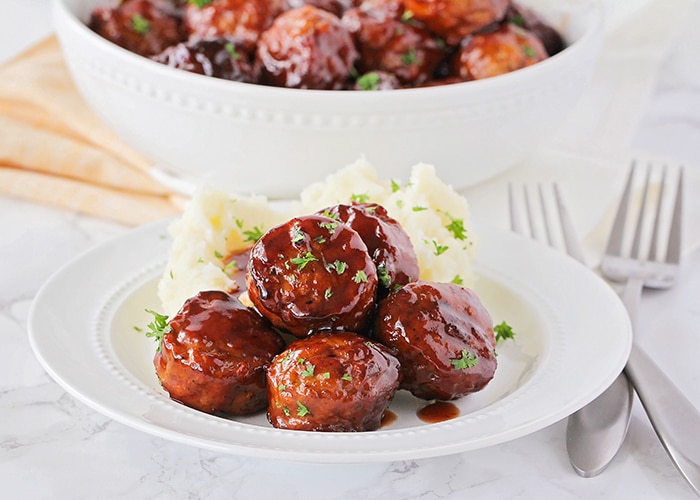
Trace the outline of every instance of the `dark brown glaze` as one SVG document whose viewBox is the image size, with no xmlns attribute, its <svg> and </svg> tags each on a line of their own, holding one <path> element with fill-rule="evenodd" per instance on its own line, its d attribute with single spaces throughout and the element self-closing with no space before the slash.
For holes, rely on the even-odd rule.
<svg viewBox="0 0 700 500">
<path fill-rule="evenodd" d="M 531 33 L 511 23 L 505 23 L 495 31 L 475 35 L 466 41 L 456 54 L 453 61 L 453 74 L 464 80 L 475 80 L 487 78 L 503 74 L 532 65 L 547 58 L 547 53 L 540 39 Z"/>
<path fill-rule="evenodd" d="M 537 36 L 543 44 L 548 55 L 551 56 L 563 50 L 565 44 L 560 34 L 551 26 L 545 22 L 532 10 L 516 2 L 512 2 L 508 9 L 506 16 L 507 21 L 527 30 Z"/>
<path fill-rule="evenodd" d="M 384 346 L 351 332 L 318 334 L 311 337 L 293 342 L 285 351 L 274 359 L 267 372 L 269 401 L 268 419 L 275 428 L 316 431 L 371 431 L 379 428 L 385 411 L 391 402 L 399 384 L 400 370 L 398 361 Z"/>
<path fill-rule="evenodd" d="M 370 314 L 373 310 L 378 280 L 376 269 L 364 243 L 358 233 L 346 225 L 329 217 L 310 215 L 295 218 L 270 230 L 253 246 L 248 265 L 247 284 L 249 297 L 257 309 L 278 328 L 285 330 L 298 337 L 304 337 L 319 331 L 330 330 L 362 331 L 366 326 Z"/>
<path fill-rule="evenodd" d="M 264 84 L 282 87 L 331 90 L 344 88 L 349 80 L 351 71 L 358 55 L 351 36 L 338 17 L 331 13 L 310 5 L 286 11 L 277 17 L 271 27 L 261 34 L 257 48 L 257 59 L 260 69 L 260 81 Z"/>
<path fill-rule="evenodd" d="M 406 10 L 412 12 L 413 16 L 425 24 L 429 30 L 441 37 L 450 45 L 457 45 L 464 38 L 479 30 L 503 19 L 509 4 L 511 0 L 403 0 Z"/>
<path fill-rule="evenodd" d="M 253 310 L 242 306 L 236 299 L 221 291 L 201 292 L 187 300 L 179 312 L 168 322 L 172 330 L 164 335 L 154 360 L 157 375 L 163 387 L 173 399 L 193 408 L 212 414 L 243 415 L 259 411 L 267 407 L 267 399 L 265 371 L 275 355 L 281 352 L 285 347 L 283 339 L 269 324 Z"/>
<path fill-rule="evenodd" d="M 382 296 L 395 289 L 417 279 L 419 275 L 418 261 L 410 238 L 398 221 L 389 216 L 384 207 L 374 203 L 353 203 L 332 206 L 318 212 L 321 215 L 327 215 L 348 225 L 359 234 L 366 245 L 369 253 L 376 267 L 380 285 L 379 292 Z"/>
<path fill-rule="evenodd" d="M 343 16 L 342 22 L 352 34 L 360 55 L 355 68 L 361 73 L 372 71 L 382 71 L 394 75 L 405 85 L 419 85 L 433 78 L 433 74 L 445 55 L 444 46 L 437 41 L 434 36 L 421 25 L 407 15 L 400 1 L 364 1 L 359 7 L 348 10 Z"/>
<path fill-rule="evenodd" d="M 491 317 L 474 292 L 453 284 L 418 281 L 406 285 L 380 302 L 375 322 L 375 338 L 394 351 L 401 363 L 403 379 L 401 387 L 407 389 L 417 397 L 428 400 L 451 400 L 481 390 L 494 376 L 497 363 L 495 355 L 495 338 Z"/>
<path fill-rule="evenodd" d="M 252 51 L 261 33 L 270 26 L 273 21 L 275 13 L 272 3 L 267 0 L 213 0 L 200 7 L 194 2 L 187 3 L 184 13 L 184 27 L 190 39 L 204 39 L 225 37 L 237 39 L 248 47 Z"/>
<path fill-rule="evenodd" d="M 236 283 L 237 287 L 235 291 L 241 291 L 246 290 L 247 286 L 246 281 L 247 268 L 250 255 L 251 248 L 245 248 L 228 254 L 223 260 L 224 266 L 224 270 L 229 277 L 231 279 Z"/>
<path fill-rule="evenodd" d="M 421 408 L 417 411 L 417 415 L 420 420 L 427 423 L 438 423 L 450 420 L 456 418 L 460 415 L 460 411 L 458 407 L 451 402 L 441 401 L 435 401 Z"/>
<path fill-rule="evenodd" d="M 116 6 L 108 5 L 102 5 L 93 9 L 88 25 L 94 31 L 106 39 L 130 51 L 146 57 L 160 53 L 169 46 L 179 43 L 183 38 L 180 21 L 171 3 L 160 0 L 124 0 Z"/>
<path fill-rule="evenodd" d="M 195 73 L 229 80 L 250 83 L 255 83 L 257 79 L 251 59 L 245 46 L 237 44 L 234 40 L 221 38 L 217 39 L 197 40 L 172 45 L 159 54 L 151 57 L 152 59 L 163 64 Z"/>
</svg>

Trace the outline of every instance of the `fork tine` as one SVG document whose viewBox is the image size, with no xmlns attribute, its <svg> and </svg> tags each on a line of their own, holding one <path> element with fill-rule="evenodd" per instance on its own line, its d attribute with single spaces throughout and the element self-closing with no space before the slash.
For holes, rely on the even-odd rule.
<svg viewBox="0 0 700 500">
<path fill-rule="evenodd" d="M 527 219 L 529 226 L 529 236 L 534 239 L 537 239 L 537 236 L 535 228 L 535 218 L 530 199 L 529 192 L 525 184 L 523 187 L 523 194 L 525 205 Z"/>
<path fill-rule="evenodd" d="M 659 192 L 653 226 L 648 259 L 651 261 L 655 261 L 657 257 L 657 253 L 659 241 L 658 234 L 665 188 L 667 169 L 666 165 L 663 166 L 661 181 L 659 188 Z"/>
<path fill-rule="evenodd" d="M 511 230 L 515 232 L 520 234 L 524 234 L 524 232 L 520 218 L 518 212 L 516 208 L 515 196 L 513 187 L 512 183 L 508 183 L 508 196 L 509 206 L 510 222 Z"/>
<path fill-rule="evenodd" d="M 605 251 L 605 255 L 621 255 L 624 230 L 626 221 L 628 208 L 636 162 L 633 161 L 630 168 L 625 188 L 618 207 Z"/>
<path fill-rule="evenodd" d="M 553 186 L 560 224 L 562 229 L 561 233 L 563 237 L 565 246 L 568 254 L 580 262 L 585 264 L 585 260 L 580 242 L 577 236 L 572 222 L 563 200 L 558 184 L 554 182 Z"/>
<path fill-rule="evenodd" d="M 540 207 L 542 214 L 542 220 L 544 221 L 544 225 L 547 241 L 550 247 L 555 247 L 556 245 L 554 240 L 553 231 L 554 223 L 553 223 L 550 212 L 546 208 L 546 204 L 542 186 L 542 184 L 538 183 L 538 192 L 540 203 Z"/>
<path fill-rule="evenodd" d="M 630 254 L 631 258 L 639 258 L 640 246 L 646 210 L 647 198 L 651 174 L 651 165 L 648 165 L 647 168 L 641 203 L 640 204 L 637 221 L 634 233 L 634 237 Z"/>
<path fill-rule="evenodd" d="M 683 176 L 684 170 L 681 166 L 679 173 L 676 194 L 667 249 L 665 262 L 677 264 L 680 262 L 682 230 L 681 231 L 683 196 Z"/>
</svg>

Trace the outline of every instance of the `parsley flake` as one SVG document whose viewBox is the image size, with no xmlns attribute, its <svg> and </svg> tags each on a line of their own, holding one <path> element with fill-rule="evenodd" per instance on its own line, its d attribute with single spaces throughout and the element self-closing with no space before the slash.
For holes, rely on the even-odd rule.
<svg viewBox="0 0 700 500">
<path fill-rule="evenodd" d="M 313 261 L 317 261 L 318 260 L 312 253 L 307 251 L 303 256 L 297 257 L 290 260 L 291 263 L 298 266 L 301 271 L 307 264 Z"/>
<path fill-rule="evenodd" d="M 450 219 L 450 223 L 445 226 L 445 227 L 456 239 L 461 240 L 467 240 L 467 231 L 464 225 L 463 219 L 456 218 L 452 217 L 449 213 L 445 212 L 443 213 Z"/>
<path fill-rule="evenodd" d="M 358 270 L 352 280 L 356 283 L 365 283 L 369 280 L 364 270 Z"/>
<path fill-rule="evenodd" d="M 241 54 L 237 51 L 233 43 L 229 42 L 227 42 L 224 47 L 226 51 L 233 59 L 237 60 L 241 58 Z"/>
<path fill-rule="evenodd" d="M 524 53 L 526 57 L 532 58 L 536 57 L 537 54 L 534 48 L 530 46 L 522 46 L 523 53 Z"/>
<path fill-rule="evenodd" d="M 369 195 L 365 194 L 366 193 L 362 193 L 360 194 L 352 194 L 350 200 L 351 198 L 351 201 L 359 203 L 363 203 L 369 200 Z"/>
<path fill-rule="evenodd" d="M 377 72 L 371 71 L 359 77 L 356 82 L 360 90 L 365 91 L 370 91 L 377 90 L 381 79 L 380 75 Z"/>
<path fill-rule="evenodd" d="M 434 248 L 433 253 L 437 256 L 441 255 L 449 249 L 449 246 L 445 245 L 441 245 L 435 240 L 430 240 Z"/>
<path fill-rule="evenodd" d="M 139 14 L 135 14 L 131 19 L 131 26 L 134 32 L 142 36 L 147 34 L 151 30 L 151 25 L 150 21 L 149 21 Z"/>
<path fill-rule="evenodd" d="M 412 47 L 409 51 L 401 55 L 401 61 L 403 65 L 408 66 L 418 63 L 418 59 L 416 54 L 416 50 Z"/>
<path fill-rule="evenodd" d="M 262 229 L 255 225 L 252 230 L 246 230 L 242 233 L 247 237 L 243 240 L 246 242 L 251 242 L 256 243 L 263 235 Z"/>
<path fill-rule="evenodd" d="M 513 331 L 511 326 L 504 321 L 501 322 L 501 323 L 493 327 L 495 333 L 495 337 L 497 342 L 501 340 L 512 339 L 514 338 L 515 334 Z"/>
<path fill-rule="evenodd" d="M 201 8 L 207 5 L 213 1 L 214 0 L 188 0 L 188 3 L 192 4 L 200 8 Z"/>
<path fill-rule="evenodd" d="M 331 221 L 333 222 L 320 222 L 319 225 L 322 228 L 328 230 L 329 234 L 334 234 L 336 228 L 339 226 L 340 222 L 336 221 Z"/>
<path fill-rule="evenodd" d="M 146 312 L 153 315 L 154 319 L 147 325 L 148 331 L 145 333 L 146 337 L 155 339 L 157 343 L 157 351 L 160 351 L 163 337 L 173 329 L 168 322 L 168 316 L 160 314 L 150 309 L 146 309 Z"/>
<path fill-rule="evenodd" d="M 478 360 L 475 354 L 469 352 L 465 349 L 462 349 L 460 358 L 450 360 L 450 362 L 453 366 L 455 370 L 460 370 L 470 368 L 478 364 Z"/>
<path fill-rule="evenodd" d="M 306 415 L 311 413 L 309 409 L 300 401 L 298 401 L 297 404 L 297 416 L 301 417 L 306 416 Z"/>
<path fill-rule="evenodd" d="M 314 375 L 315 365 L 314 365 L 310 363 L 305 366 L 305 369 L 300 374 L 304 377 L 310 377 Z"/>
<path fill-rule="evenodd" d="M 352 378 L 350 374 L 346 373 L 344 373 L 341 377 L 342 380 L 348 381 L 352 381 Z"/>
<path fill-rule="evenodd" d="M 331 288 L 327 288 L 324 293 L 324 297 L 326 300 L 330 299 L 333 294 L 333 293 Z"/>
<path fill-rule="evenodd" d="M 400 187 L 399 183 L 392 179 L 391 182 L 391 187 L 392 193 L 396 192 L 401 189 L 401 185 Z"/>
<path fill-rule="evenodd" d="M 390 288 L 391 284 L 391 279 L 386 268 L 385 264 L 379 264 L 377 268 L 378 279 L 381 285 L 386 288 Z"/>
<path fill-rule="evenodd" d="M 461 285 L 463 284 L 463 280 L 459 274 L 455 275 L 451 282 L 452 284 Z"/>
<path fill-rule="evenodd" d="M 335 262 L 329 265 L 328 266 L 329 270 L 331 269 L 335 270 L 338 275 L 340 275 L 344 273 L 348 266 L 344 261 L 336 260 Z"/>
</svg>

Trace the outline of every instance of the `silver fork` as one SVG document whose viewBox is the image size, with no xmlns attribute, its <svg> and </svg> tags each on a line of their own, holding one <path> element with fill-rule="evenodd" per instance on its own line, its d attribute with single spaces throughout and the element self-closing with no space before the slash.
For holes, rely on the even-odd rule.
<svg viewBox="0 0 700 500">
<path fill-rule="evenodd" d="M 632 412 L 633 391 L 625 375 L 621 373 L 609 388 L 594 400 L 570 416 L 567 422 L 566 441 L 570 462 L 575 471 L 583 477 L 592 477 L 603 471 L 613 459 L 624 442 Z M 527 235 L 534 239 L 543 240 L 538 234 L 536 220 L 542 220 L 540 228 L 545 231 L 547 244 L 556 248 L 558 239 L 562 240 L 567 253 L 581 263 L 585 264 L 583 253 L 557 183 L 552 186 L 554 203 L 547 203 L 542 185 L 538 184 L 537 189 L 539 204 L 533 201 L 527 186 L 523 186 L 522 195 L 529 228 L 527 232 L 519 216 L 518 205 L 512 184 L 509 188 L 509 198 L 511 229 L 516 232 Z M 561 238 L 556 238 L 554 234 L 559 234 Z M 533 205 L 539 205 L 539 211 Z"/>
<path fill-rule="evenodd" d="M 601 271 L 607 278 L 625 283 L 621 297 L 628 310 L 634 330 L 643 287 L 667 288 L 673 285 L 679 272 L 680 258 L 683 180 L 683 169 L 679 171 L 675 197 L 664 257 L 660 257 L 659 244 L 663 242 L 660 236 L 663 202 L 667 172 L 664 166 L 658 201 L 656 205 L 648 251 L 645 256 L 641 250 L 651 173 L 651 168 L 647 167 L 645 183 L 631 247 L 629 254 L 622 253 L 628 209 L 636 167 L 632 164 L 601 265 Z M 700 412 L 680 391 L 651 358 L 634 342 L 625 371 L 635 389 L 657 435 L 674 464 L 696 494 L 700 496 Z"/>
</svg>

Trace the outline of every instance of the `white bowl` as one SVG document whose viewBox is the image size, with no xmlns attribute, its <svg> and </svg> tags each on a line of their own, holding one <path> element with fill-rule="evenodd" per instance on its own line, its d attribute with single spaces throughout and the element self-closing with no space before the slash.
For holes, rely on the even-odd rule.
<svg viewBox="0 0 700 500">
<path fill-rule="evenodd" d="M 490 79 L 435 87 L 374 92 L 285 89 L 221 80 L 167 67 L 121 48 L 91 31 L 85 24 L 93 7 L 105 0 L 53 0 L 55 25 L 67 63 L 80 91 L 97 113 L 128 143 L 147 156 L 170 178 L 195 182 L 216 182 L 241 192 L 255 192 L 275 197 L 295 195 L 300 189 L 364 155 L 384 178 L 405 179 L 411 165 L 421 162 L 434 164 L 440 177 L 457 188 L 471 186 L 509 168 L 528 153 L 564 119 L 577 100 L 591 74 L 602 43 L 602 9 L 598 0 L 522 0 L 561 32 L 568 45 L 565 50 L 533 66 Z"/>
</svg>

